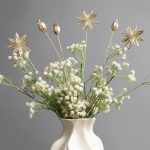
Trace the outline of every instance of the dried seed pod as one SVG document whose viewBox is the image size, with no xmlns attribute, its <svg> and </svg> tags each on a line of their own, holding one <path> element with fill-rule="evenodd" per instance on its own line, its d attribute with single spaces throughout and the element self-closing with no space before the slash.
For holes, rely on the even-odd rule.
<svg viewBox="0 0 150 150">
<path fill-rule="evenodd" d="M 37 22 L 38 29 L 42 32 L 47 32 L 47 27 L 45 23 L 41 21 L 40 22 L 40 18 Z"/>
<path fill-rule="evenodd" d="M 113 32 L 117 31 L 117 30 L 119 26 L 118 19 L 114 21 L 111 26 L 111 29 Z"/>
<path fill-rule="evenodd" d="M 60 29 L 60 25 L 59 27 L 58 23 L 54 22 L 53 27 L 53 32 L 55 35 L 59 35 L 61 31 Z"/>
</svg>

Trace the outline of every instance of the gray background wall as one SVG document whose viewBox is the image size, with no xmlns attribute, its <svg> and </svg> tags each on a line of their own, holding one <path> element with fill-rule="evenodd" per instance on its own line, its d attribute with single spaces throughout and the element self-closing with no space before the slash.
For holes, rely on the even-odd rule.
<svg viewBox="0 0 150 150">
<path fill-rule="evenodd" d="M 88 73 L 95 64 L 102 64 L 106 47 L 110 33 L 110 26 L 113 20 L 119 17 L 120 27 L 118 33 L 113 41 L 120 41 L 120 33 L 124 32 L 128 25 L 137 25 L 143 29 L 144 29 L 144 37 L 145 41 L 142 43 L 140 48 L 134 48 L 129 52 L 128 59 L 130 63 L 130 66 L 136 70 L 137 78 L 137 82 L 141 82 L 146 74 L 150 73 L 150 52 L 149 48 L 150 24 L 150 11 L 149 6 L 150 4 L 148 0 L 137 1 L 137 0 L 86 0 L 16 0 L 0 0 L 0 72 L 6 75 L 19 84 L 22 74 L 14 69 L 11 62 L 6 59 L 11 54 L 11 50 L 7 49 L 8 42 L 7 38 L 14 36 L 15 32 L 22 34 L 27 34 L 29 39 L 32 40 L 31 49 L 32 49 L 31 58 L 39 70 L 51 61 L 57 60 L 54 52 L 50 50 L 49 44 L 46 38 L 36 29 L 36 21 L 38 17 L 45 21 L 50 28 L 54 20 L 56 20 L 61 24 L 62 32 L 61 36 L 64 47 L 73 42 L 79 42 L 85 38 L 82 30 L 76 23 L 75 17 L 81 14 L 82 8 L 93 9 L 98 15 L 98 20 L 101 22 L 93 30 L 89 32 L 88 63 L 87 71 Z M 0 150 L 48 150 L 50 146 L 58 137 L 61 131 L 61 125 L 53 113 L 44 111 L 31 120 L 28 117 L 27 110 L 25 105 L 26 101 L 30 101 L 27 97 L 22 95 L 11 89 L 2 86 L 0 89 Z M 134 93 L 129 101 L 125 102 L 121 110 L 119 111 L 112 109 L 111 113 L 98 116 L 94 128 L 97 135 L 101 137 L 105 146 L 105 150 L 150 150 L 150 106 L 150 92 L 150 88 L 142 88 Z M 118 82 L 112 85 L 115 89 L 118 89 L 127 82 Z M 69 55 L 69 52 L 65 51 L 66 55 Z"/>
</svg>

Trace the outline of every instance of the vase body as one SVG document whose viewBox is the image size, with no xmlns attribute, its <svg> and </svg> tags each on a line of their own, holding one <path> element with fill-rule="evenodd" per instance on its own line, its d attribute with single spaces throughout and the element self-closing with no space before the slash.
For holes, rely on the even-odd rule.
<svg viewBox="0 0 150 150">
<path fill-rule="evenodd" d="M 61 120 L 63 127 L 63 132 L 60 138 L 52 145 L 51 150 L 104 150 L 103 144 L 100 138 L 94 134 L 93 129 L 93 125 L 95 121 L 95 118 L 89 118 L 91 119 L 86 118 L 88 119 L 61 119 Z"/>
</svg>

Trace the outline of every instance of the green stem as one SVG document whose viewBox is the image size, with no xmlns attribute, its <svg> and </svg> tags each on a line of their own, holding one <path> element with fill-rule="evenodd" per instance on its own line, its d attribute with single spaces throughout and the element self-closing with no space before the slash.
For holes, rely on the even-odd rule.
<svg viewBox="0 0 150 150">
<path fill-rule="evenodd" d="M 150 85 L 149 83 L 150 83 L 150 82 L 148 82 L 145 81 L 141 83 L 129 90 L 122 95 L 116 98 L 119 99 L 120 99 L 120 98 L 129 94 L 139 88 L 145 85 Z"/>
<path fill-rule="evenodd" d="M 89 115 L 93 110 L 94 109 L 96 104 L 97 104 L 98 100 L 97 102 L 98 98 L 96 98 L 91 105 L 87 114 Z"/>
<path fill-rule="evenodd" d="M 18 91 L 24 94 L 33 99 L 35 97 L 33 96 L 32 96 L 24 91 L 13 84 L 12 83 L 8 84 L 6 83 L 1 84 L 7 86 L 14 88 Z"/>
<path fill-rule="evenodd" d="M 145 86 L 145 82 L 142 82 L 142 83 L 136 86 L 130 90 L 126 92 L 124 92 L 126 93 L 122 95 L 125 96 L 139 88 L 143 86 L 144 84 Z M 122 96 L 121 95 L 121 97 L 122 97 Z"/>
<path fill-rule="evenodd" d="M 84 95 L 85 101 L 87 97 L 86 96 L 86 87 L 84 83 Z"/>
<path fill-rule="evenodd" d="M 85 70 L 86 56 L 87 44 L 88 38 L 87 31 L 86 29 L 85 36 L 85 42 L 86 46 L 83 52 L 82 51 L 83 57 L 83 62 L 81 62 L 81 69 L 82 77 L 83 83 L 84 81 L 84 74 Z M 84 97 L 86 100 L 86 87 L 84 83 Z"/>
<path fill-rule="evenodd" d="M 88 38 L 87 40 L 88 36 L 87 35 L 87 30 L 85 33 L 85 42 L 86 46 L 83 53 L 82 52 L 83 58 L 83 59 L 80 65 L 81 69 L 81 74 L 82 76 L 81 75 L 83 82 L 84 80 L 84 73 L 85 69 L 86 57 L 87 43 Z"/>
<path fill-rule="evenodd" d="M 108 61 L 108 59 L 112 58 L 119 55 L 119 54 L 120 53 L 116 52 L 110 55 L 106 58 L 106 61 Z"/>
<path fill-rule="evenodd" d="M 115 76 L 113 75 L 112 75 L 106 85 L 106 86 L 113 80 Z"/>
<path fill-rule="evenodd" d="M 127 75 L 115 75 L 116 78 L 127 78 L 129 76 Z"/>
<path fill-rule="evenodd" d="M 86 84 L 94 77 L 92 76 L 87 80 L 85 81 L 85 85 Z"/>
</svg>

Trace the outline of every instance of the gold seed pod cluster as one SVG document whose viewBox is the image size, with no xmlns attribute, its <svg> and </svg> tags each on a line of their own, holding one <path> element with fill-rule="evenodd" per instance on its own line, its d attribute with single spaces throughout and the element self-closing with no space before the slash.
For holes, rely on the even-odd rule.
<svg viewBox="0 0 150 150">
<path fill-rule="evenodd" d="M 53 27 L 53 32 L 55 35 L 59 35 L 61 31 L 60 26 L 59 27 L 58 23 L 54 22 Z"/>
<path fill-rule="evenodd" d="M 47 28 L 46 24 L 39 19 L 38 18 L 37 25 L 39 30 L 44 33 L 45 32 L 47 32 Z"/>
<path fill-rule="evenodd" d="M 111 30 L 114 32 L 117 31 L 119 26 L 118 19 L 114 21 L 111 26 Z"/>
</svg>

